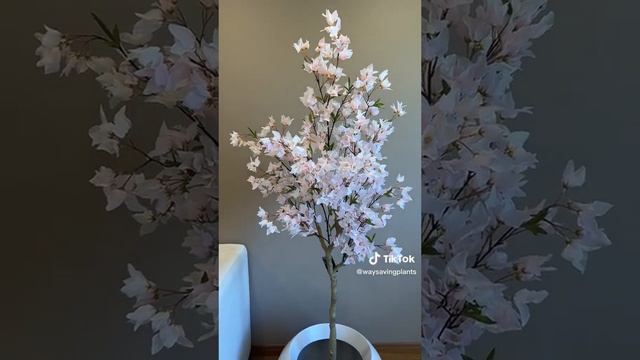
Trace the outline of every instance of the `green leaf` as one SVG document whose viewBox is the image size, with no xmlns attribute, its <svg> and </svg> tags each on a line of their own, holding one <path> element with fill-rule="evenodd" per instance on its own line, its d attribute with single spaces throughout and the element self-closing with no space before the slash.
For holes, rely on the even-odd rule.
<svg viewBox="0 0 640 360">
<path fill-rule="evenodd" d="M 94 20 L 105 34 L 111 41 L 114 41 L 114 37 L 113 35 L 106 24 L 98 17 L 98 15 L 92 12 L 91 15 L 92 16 Z"/>
<path fill-rule="evenodd" d="M 343 228 L 336 222 L 335 224 L 336 234 L 339 235 L 343 233 Z"/>
<path fill-rule="evenodd" d="M 487 356 L 486 359 L 487 360 L 494 360 L 496 350 L 495 349 L 494 347 Z"/>
<path fill-rule="evenodd" d="M 308 157 L 311 158 L 313 157 L 313 147 L 312 149 L 311 144 L 309 144 L 307 150 Z"/>
<path fill-rule="evenodd" d="M 209 278 L 206 272 L 203 272 L 200 280 L 202 282 L 200 283 L 205 283 L 209 281 Z"/>
<path fill-rule="evenodd" d="M 527 223 L 537 223 L 545 219 L 548 213 L 548 209 L 543 209 L 537 213 L 530 219 L 529 219 Z"/>
<path fill-rule="evenodd" d="M 442 91 L 443 95 L 445 95 L 449 93 L 451 89 L 450 85 L 446 82 L 447 81 L 442 80 Z"/>
<path fill-rule="evenodd" d="M 481 323 L 491 325 L 497 323 L 482 313 L 482 309 L 479 305 L 470 303 L 466 303 L 463 309 L 462 315 L 475 320 Z"/>
<path fill-rule="evenodd" d="M 513 13 L 513 7 L 511 3 L 511 1 L 507 0 L 503 0 L 503 4 L 506 4 L 508 6 L 507 13 L 510 17 Z"/>
<path fill-rule="evenodd" d="M 120 32 L 117 24 L 115 24 L 113 28 L 112 34 L 113 34 L 114 41 L 119 47 L 120 43 Z"/>
<path fill-rule="evenodd" d="M 421 247 L 421 254 L 424 255 L 430 255 L 434 256 L 439 255 L 441 254 L 435 249 L 433 245 L 434 245 L 433 242 L 424 242 Z"/>
<path fill-rule="evenodd" d="M 531 225 L 523 226 L 523 227 L 534 235 L 545 235 L 548 233 L 538 224 L 529 224 Z"/>
<path fill-rule="evenodd" d="M 539 212 L 530 218 L 528 221 L 521 225 L 521 227 L 529 231 L 534 235 L 538 235 L 542 234 L 545 235 L 548 233 L 539 225 L 546 217 L 548 213 L 548 209 L 544 209 Z"/>
<path fill-rule="evenodd" d="M 371 236 L 367 235 L 364 236 L 369 240 L 370 243 L 374 243 L 375 238 L 376 234 L 375 233 Z"/>
</svg>

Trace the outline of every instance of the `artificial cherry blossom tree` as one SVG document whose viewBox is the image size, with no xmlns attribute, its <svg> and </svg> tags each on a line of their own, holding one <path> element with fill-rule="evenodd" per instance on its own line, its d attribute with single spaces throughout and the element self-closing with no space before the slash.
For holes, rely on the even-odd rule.
<svg viewBox="0 0 640 360">
<path fill-rule="evenodd" d="M 514 244 L 536 236 L 551 235 L 558 237 L 564 245 L 561 255 L 582 273 L 585 269 L 588 254 L 611 243 L 596 221 L 612 207 L 604 202 L 581 203 L 571 198 L 571 189 L 583 185 L 585 178 L 585 167 L 576 169 L 573 162 L 569 162 L 559 183 L 559 192 L 553 201 L 543 201 L 532 207 L 522 207 L 526 171 L 537 166 L 536 156 L 523 148 L 529 133 L 508 129 L 509 121 L 530 110 L 516 107 L 510 87 L 514 75 L 521 67 L 523 58 L 532 57 L 531 41 L 543 35 L 552 26 L 553 14 L 545 11 L 546 0 L 423 0 L 422 98 L 423 140 L 423 236 L 422 241 L 423 265 L 423 359 L 457 360 L 471 358 L 465 354 L 467 346 L 487 331 L 494 333 L 522 329 L 530 319 L 529 304 L 541 303 L 549 294 L 544 290 L 532 290 L 528 288 L 546 272 L 555 269 L 547 264 L 552 255 L 531 255 L 512 258 L 509 254 Z"/>
<path fill-rule="evenodd" d="M 93 146 L 118 158 L 123 150 L 140 155 L 141 164 L 133 169 L 114 170 L 102 165 L 90 181 L 104 192 L 107 200 L 106 211 L 125 206 L 141 226 L 141 234 L 151 233 L 160 224 L 176 219 L 189 226 L 183 243 L 198 260 L 194 271 L 183 278 L 187 285 L 179 289 L 167 289 L 147 280 L 143 274 L 132 266 L 128 266 L 130 277 L 125 280 L 121 291 L 135 300 L 134 311 L 126 315 L 136 331 L 142 325 L 150 324 L 153 332 L 152 353 L 176 345 L 193 346 L 182 326 L 175 322 L 175 313 L 179 308 L 192 309 L 205 315 L 208 331 L 200 339 L 216 335 L 215 318 L 217 314 L 217 141 L 217 90 L 218 74 L 216 33 L 218 3 L 211 0 L 191 1 L 200 8 L 199 21 L 188 21 L 176 0 L 157 0 L 147 12 L 136 14 L 138 20 L 130 32 L 120 32 L 118 26 L 109 26 L 96 15 L 97 31 L 85 34 L 63 33 L 45 26 L 46 33 L 35 34 L 40 43 L 35 53 L 40 57 L 37 64 L 47 74 L 60 72 L 62 76 L 90 71 L 109 96 L 109 110 L 100 109 L 99 123 L 88 130 Z M 129 133 L 133 123 L 127 116 L 126 104 L 136 100 L 161 104 L 183 115 L 186 121 L 171 127 L 158 119 L 158 133 L 154 148 L 148 150 L 137 146 Z M 94 44 L 114 51 L 114 56 L 98 56 L 92 52 Z M 169 34 L 173 42 L 168 44 L 157 40 L 156 34 Z M 108 115 L 114 107 L 118 109 L 112 117 Z"/>
<path fill-rule="evenodd" d="M 392 113 L 386 117 L 381 114 L 384 107 L 377 94 L 391 88 L 387 70 L 379 72 L 371 65 L 366 67 L 353 79 L 346 76 L 340 65 L 353 56 L 349 37 L 341 33 L 341 19 L 336 11 L 327 10 L 323 15 L 328 25 L 322 30 L 329 36 L 318 41 L 315 52 L 309 51 L 309 41 L 298 40 L 292 47 L 304 58 L 304 70 L 312 76 L 316 89 L 308 87 L 300 99 L 309 114 L 293 126 L 294 119 L 283 115 L 278 121 L 271 116 L 265 126 L 245 134 L 231 133 L 230 141 L 233 146 L 248 148 L 252 154 L 246 167 L 252 174 L 248 179 L 251 186 L 265 197 L 275 197 L 277 208 L 269 212 L 259 207 L 260 226 L 266 228 L 266 235 L 286 231 L 292 236 L 316 237 L 323 251 L 323 262 L 331 283 L 329 318 L 330 328 L 329 359 L 336 360 L 336 327 L 337 273 L 344 266 L 364 261 L 379 251 L 399 257 L 401 250 L 394 238 L 388 238 L 384 244 L 376 244 L 372 232 L 385 227 L 395 206 L 403 208 L 410 199 L 410 187 L 402 186 L 403 177 L 398 175 L 396 184 L 390 186 L 385 184 L 388 173 L 383 162 L 382 147 L 393 130 L 393 121 L 405 114 L 405 106 L 399 101 L 390 106 Z"/>
</svg>

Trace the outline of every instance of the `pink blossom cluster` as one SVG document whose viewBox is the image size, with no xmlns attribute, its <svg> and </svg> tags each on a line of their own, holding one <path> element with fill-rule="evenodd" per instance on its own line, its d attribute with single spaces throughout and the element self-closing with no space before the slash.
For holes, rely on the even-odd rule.
<svg viewBox="0 0 640 360">
<path fill-rule="evenodd" d="M 553 14 L 545 12 L 546 0 L 423 0 L 422 104 L 423 134 L 423 236 L 422 240 L 423 260 L 423 359 L 458 360 L 465 358 L 466 347 L 487 331 L 494 333 L 522 329 L 530 318 L 529 304 L 541 303 L 549 294 L 543 289 L 530 289 L 545 272 L 555 269 L 547 264 L 552 255 L 533 255 L 513 257 L 509 254 L 517 243 L 536 236 L 555 235 L 565 244 L 561 256 L 582 273 L 590 252 L 610 244 L 609 240 L 595 219 L 605 214 L 611 206 L 603 202 L 579 203 L 569 197 L 569 190 L 585 183 L 585 168 L 575 169 L 573 162 L 569 162 L 559 185 L 559 196 L 553 201 L 543 201 L 532 207 L 522 207 L 526 171 L 537 166 L 536 156 L 523 148 L 529 134 L 523 131 L 510 131 L 508 121 L 529 110 L 516 107 L 510 87 L 514 75 L 521 67 L 523 58 L 532 57 L 531 41 L 543 35 L 552 25 Z"/>
<path fill-rule="evenodd" d="M 218 143 L 213 129 L 217 128 L 218 72 L 216 35 L 217 1 L 204 0 L 194 3 L 200 7 L 201 22 L 197 28 L 188 26 L 187 20 L 176 0 L 157 0 L 147 12 L 136 14 L 138 20 L 130 32 L 120 32 L 117 25 L 112 27 L 94 14 L 99 32 L 87 34 L 65 34 L 46 26 L 46 32 L 35 36 L 41 42 L 35 53 L 40 57 L 36 66 L 43 67 L 46 74 L 60 72 L 64 76 L 91 71 L 109 96 L 109 108 L 119 107 L 112 119 L 101 106 L 99 123 L 89 129 L 92 146 L 117 158 L 124 149 L 141 157 L 141 164 L 133 169 L 116 170 L 101 165 L 90 182 L 103 190 L 107 200 L 106 211 L 124 206 L 141 226 L 141 234 L 151 233 L 158 225 L 177 219 L 189 227 L 183 243 L 198 260 L 193 272 L 184 277 L 186 285 L 179 289 L 166 289 L 146 280 L 143 274 L 129 265 L 129 275 L 122 290 L 128 296 L 136 299 L 133 312 L 127 315 L 136 330 L 141 325 L 149 324 L 153 330 L 152 354 L 175 345 L 192 346 L 182 327 L 175 322 L 175 311 L 180 308 L 196 310 L 206 316 L 207 333 L 202 338 L 214 335 L 216 330 L 211 320 L 217 317 L 217 151 Z M 153 148 L 145 149 L 137 145 L 129 134 L 133 123 L 128 117 L 126 104 L 140 102 L 159 103 L 184 116 L 185 122 L 170 126 L 158 120 L 158 131 Z M 94 56 L 90 44 L 99 43 L 116 52 L 114 56 Z M 171 44 L 154 41 L 154 35 L 165 30 L 171 35 Z"/>
<path fill-rule="evenodd" d="M 290 235 L 315 236 L 321 239 L 323 246 L 330 247 L 339 256 L 338 267 L 367 259 L 377 250 L 400 254 L 401 248 L 396 245 L 395 238 L 388 238 L 384 244 L 376 244 L 372 232 L 385 227 L 395 206 L 402 208 L 412 199 L 409 195 L 410 187 L 400 185 L 405 179 L 399 175 L 392 186 L 385 185 L 388 174 L 381 151 L 393 130 L 393 121 L 405 114 L 405 106 L 400 102 L 393 103 L 391 116 L 383 117 L 384 106 L 376 94 L 391 89 L 387 70 L 379 71 L 369 64 L 352 80 L 346 76 L 340 64 L 352 56 L 349 37 L 340 33 L 342 21 L 337 12 L 328 10 L 323 14 L 327 25 L 324 30 L 329 39 L 322 37 L 312 53 L 308 41 L 299 40 L 292 46 L 304 59 L 304 70 L 314 78 L 317 88 L 308 87 L 299 100 L 310 114 L 296 123 L 297 130 L 293 130 L 294 119 L 283 115 L 278 121 L 271 116 L 265 126 L 246 134 L 231 133 L 230 142 L 234 146 L 247 148 L 252 152 L 246 167 L 252 174 L 248 179 L 252 189 L 258 191 L 265 197 L 274 197 L 278 207 L 272 211 L 258 210 L 259 224 L 266 229 L 267 234 L 287 231 Z"/>
</svg>

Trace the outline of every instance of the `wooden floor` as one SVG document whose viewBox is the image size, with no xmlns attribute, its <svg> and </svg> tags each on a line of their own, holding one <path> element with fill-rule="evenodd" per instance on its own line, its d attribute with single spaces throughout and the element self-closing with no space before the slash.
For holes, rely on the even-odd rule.
<svg viewBox="0 0 640 360">
<path fill-rule="evenodd" d="M 383 360 L 420 360 L 421 349 L 419 345 L 374 345 Z M 251 353 L 250 360 L 277 360 L 282 348 L 283 347 L 253 347 Z"/>
</svg>

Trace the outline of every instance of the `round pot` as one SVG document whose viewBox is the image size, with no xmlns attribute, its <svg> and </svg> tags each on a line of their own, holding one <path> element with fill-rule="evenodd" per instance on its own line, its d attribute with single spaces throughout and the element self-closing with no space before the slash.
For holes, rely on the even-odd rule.
<svg viewBox="0 0 640 360">
<path fill-rule="evenodd" d="M 329 339 L 329 323 L 323 323 L 310 326 L 301 331 L 293 338 L 290 341 L 283 350 L 279 357 L 279 360 L 299 360 L 298 358 L 303 349 L 314 342 Z M 336 324 L 336 332 L 337 340 L 342 341 L 354 347 L 359 353 L 363 360 L 381 360 L 379 354 L 368 340 L 359 332 L 347 326 Z"/>
</svg>

